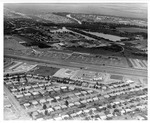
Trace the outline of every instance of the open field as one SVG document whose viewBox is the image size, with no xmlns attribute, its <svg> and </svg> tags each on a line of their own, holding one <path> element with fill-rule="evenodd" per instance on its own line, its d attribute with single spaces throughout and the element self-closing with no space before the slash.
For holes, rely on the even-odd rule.
<svg viewBox="0 0 150 123">
<path fill-rule="evenodd" d="M 49 21 L 55 23 L 73 23 L 73 21 L 68 18 L 60 16 L 50 13 L 49 14 L 35 15 L 38 17 Z"/>
<path fill-rule="evenodd" d="M 56 68 L 44 66 L 39 66 L 39 65 L 32 71 L 31 69 L 30 73 L 33 74 L 37 74 L 46 76 L 50 76 L 55 74 L 59 69 L 60 68 Z"/>
<path fill-rule="evenodd" d="M 83 54 L 73 53 L 67 60 L 72 62 L 85 63 L 94 64 L 106 66 L 108 65 L 113 66 L 120 66 L 129 67 L 127 62 L 125 58 L 121 57 L 113 57 L 109 56 L 97 55 L 99 56 L 89 55 Z"/>
<path fill-rule="evenodd" d="M 112 75 L 111 74 L 110 79 L 123 80 L 123 76 L 117 75 Z"/>
<path fill-rule="evenodd" d="M 125 28 L 127 27 L 120 27 L 122 28 L 117 28 L 117 30 L 125 32 L 143 32 L 147 33 L 148 30 L 147 29 L 139 28 L 131 27 Z"/>
<path fill-rule="evenodd" d="M 29 49 L 19 43 L 18 39 L 15 38 L 11 36 L 12 37 L 8 36 L 10 37 L 5 37 L 4 40 L 4 48 L 6 49 L 19 50 L 23 51 Z"/>
</svg>

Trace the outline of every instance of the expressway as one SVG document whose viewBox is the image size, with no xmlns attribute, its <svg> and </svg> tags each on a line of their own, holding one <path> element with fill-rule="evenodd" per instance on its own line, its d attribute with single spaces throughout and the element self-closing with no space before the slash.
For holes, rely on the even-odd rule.
<svg viewBox="0 0 150 123">
<path fill-rule="evenodd" d="M 142 77 L 147 77 L 147 70 L 138 69 L 130 68 L 121 67 L 109 66 L 104 66 L 89 64 L 80 63 L 72 62 L 61 61 L 59 60 L 60 61 L 56 60 L 58 61 L 54 60 L 48 60 L 37 58 L 26 56 L 21 56 L 9 54 L 4 54 L 4 57 L 8 57 L 16 59 L 30 61 L 35 62 L 48 64 L 61 66 L 60 65 L 63 67 L 65 66 L 73 68 L 82 68 L 80 67 L 87 69 L 85 70 L 97 71 L 106 72 L 116 74 L 128 75 Z"/>
</svg>

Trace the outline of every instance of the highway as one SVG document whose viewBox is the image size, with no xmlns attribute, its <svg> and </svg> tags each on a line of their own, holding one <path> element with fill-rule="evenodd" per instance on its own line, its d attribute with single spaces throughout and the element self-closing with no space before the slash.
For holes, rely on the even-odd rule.
<svg viewBox="0 0 150 123">
<path fill-rule="evenodd" d="M 9 57 L 11 58 L 23 60 L 35 62 L 48 64 L 61 66 L 64 67 L 64 66 L 76 68 L 81 68 L 81 67 L 86 69 L 87 70 L 95 71 L 104 72 L 116 74 L 128 75 L 133 76 L 143 77 L 147 77 L 147 70 L 138 69 L 130 68 L 121 67 L 109 66 L 103 66 L 90 64 L 86 64 L 73 62 L 69 62 L 57 60 L 58 61 L 54 60 L 48 60 L 37 58 L 26 56 L 21 56 L 9 54 L 4 54 L 4 57 Z"/>
</svg>

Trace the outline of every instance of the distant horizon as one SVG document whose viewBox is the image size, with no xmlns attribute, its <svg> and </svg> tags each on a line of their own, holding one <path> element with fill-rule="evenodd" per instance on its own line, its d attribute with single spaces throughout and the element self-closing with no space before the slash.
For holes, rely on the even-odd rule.
<svg viewBox="0 0 150 123">
<path fill-rule="evenodd" d="M 149 6 L 145 3 L 89 3 L 91 4 L 87 3 L 5 3 L 4 6 L 15 11 L 20 12 L 26 14 L 39 14 L 43 12 L 64 12 L 77 13 L 94 14 L 98 14 L 115 16 L 128 17 L 136 18 L 147 19 L 148 7 Z"/>
</svg>

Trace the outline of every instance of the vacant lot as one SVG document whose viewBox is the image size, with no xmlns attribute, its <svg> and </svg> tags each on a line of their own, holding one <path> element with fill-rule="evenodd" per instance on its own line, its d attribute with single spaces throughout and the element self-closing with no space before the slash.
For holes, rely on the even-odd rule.
<svg viewBox="0 0 150 123">
<path fill-rule="evenodd" d="M 29 49 L 24 46 L 18 43 L 20 42 L 15 38 L 12 36 L 9 37 L 5 37 L 4 40 L 4 48 L 9 49 L 18 50 L 22 50 L 20 51 L 25 50 Z"/>
<path fill-rule="evenodd" d="M 116 75 L 112 75 L 111 74 L 110 79 L 123 80 L 123 76 Z"/>
<path fill-rule="evenodd" d="M 59 69 L 59 68 L 50 67 L 44 66 L 37 66 L 37 69 L 31 72 L 30 73 L 42 75 L 46 76 L 50 76 L 55 74 Z"/>
</svg>

